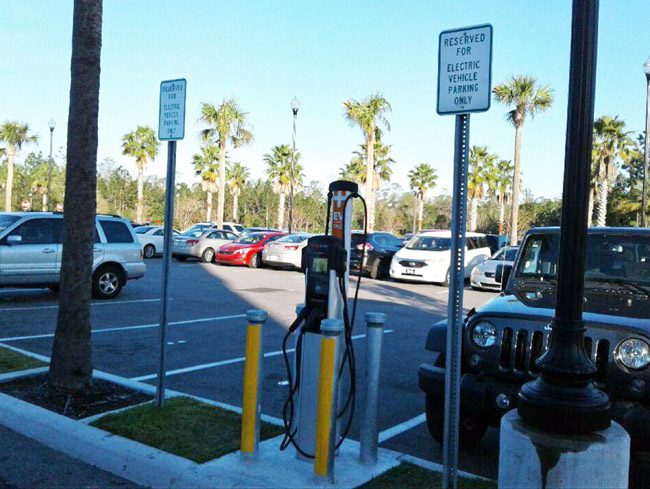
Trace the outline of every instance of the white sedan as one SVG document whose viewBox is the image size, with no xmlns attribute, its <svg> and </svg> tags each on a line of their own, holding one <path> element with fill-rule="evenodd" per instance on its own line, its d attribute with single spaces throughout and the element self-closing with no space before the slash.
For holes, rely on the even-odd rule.
<svg viewBox="0 0 650 489">
<path fill-rule="evenodd" d="M 144 258 L 151 258 L 157 254 L 162 254 L 164 250 L 164 227 L 160 226 L 137 226 L 134 230 L 142 246 Z M 179 234 L 175 229 L 172 234 L 175 236 Z"/>
<path fill-rule="evenodd" d="M 496 280 L 497 265 L 513 265 L 519 248 L 515 246 L 506 246 L 497 251 L 491 258 L 475 267 L 471 274 L 470 281 L 473 289 L 497 289 L 501 287 L 501 283 Z"/>
</svg>

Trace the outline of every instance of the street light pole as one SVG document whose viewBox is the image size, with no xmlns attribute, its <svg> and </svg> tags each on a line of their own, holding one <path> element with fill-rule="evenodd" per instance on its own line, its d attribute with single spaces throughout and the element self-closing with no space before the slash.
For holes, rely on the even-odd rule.
<svg viewBox="0 0 650 489">
<path fill-rule="evenodd" d="M 289 217 L 288 232 L 292 234 L 293 224 L 294 191 L 294 178 L 296 147 L 296 124 L 298 111 L 300 107 L 300 103 L 296 96 L 292 100 L 291 104 L 293 116 L 292 145 L 292 155 L 290 175 L 290 196 Z"/>
<path fill-rule="evenodd" d="M 641 199 L 641 227 L 646 227 L 647 223 L 646 219 L 648 199 L 648 161 L 650 150 L 650 139 L 647 134 L 650 134 L 650 117 L 648 114 L 650 111 L 650 58 L 648 58 L 644 64 L 643 62 L 643 71 L 645 71 L 646 88 L 645 109 L 645 143 L 643 151 L 643 195 Z"/>
<path fill-rule="evenodd" d="M 519 393 L 518 413 L 528 424 L 546 431 L 566 433 L 590 433 L 608 428 L 611 422 L 609 397 L 593 385 L 596 368 L 585 351 L 584 340 L 585 327 L 583 319 L 585 259 L 587 248 L 587 217 L 590 182 L 595 90 L 598 23 L 598 0 L 573 0 L 571 52 L 563 193 L 563 209 L 559 251 L 555 317 L 552 321 L 548 350 L 536 363 L 541 376 L 523 385 Z"/>
<path fill-rule="evenodd" d="M 47 210 L 49 210 L 52 173 L 53 167 L 53 159 L 52 155 L 53 141 L 53 132 L 56 125 L 55 121 L 52 118 L 48 123 L 50 131 L 50 137 L 49 160 L 48 173 L 47 184 L 46 197 L 47 195 L 46 202 Z"/>
</svg>

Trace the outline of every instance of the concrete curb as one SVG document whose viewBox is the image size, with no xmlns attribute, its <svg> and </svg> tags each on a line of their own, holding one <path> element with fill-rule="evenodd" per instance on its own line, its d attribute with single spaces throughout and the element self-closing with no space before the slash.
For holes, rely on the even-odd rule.
<svg viewBox="0 0 650 489">
<path fill-rule="evenodd" d="M 31 369 L 15 371 L 6 373 L 0 374 L 0 383 L 7 382 L 17 379 L 22 378 L 26 378 L 30 377 L 44 373 L 48 371 L 49 367 L 45 366 Z"/>
</svg>

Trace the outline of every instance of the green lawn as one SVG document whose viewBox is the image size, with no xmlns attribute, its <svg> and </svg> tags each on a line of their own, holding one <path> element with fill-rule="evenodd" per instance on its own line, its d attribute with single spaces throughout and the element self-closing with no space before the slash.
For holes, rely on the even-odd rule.
<svg viewBox="0 0 650 489">
<path fill-rule="evenodd" d="M 0 374 L 41 367 L 47 365 L 46 363 L 40 361 L 0 346 Z"/>
<path fill-rule="evenodd" d="M 430 471 L 415 465 L 408 463 L 401 463 L 400 465 L 390 470 L 360 487 L 364 489 L 380 489 L 411 488 L 415 489 L 426 488 L 434 489 L 442 486 L 442 477 L 440 473 Z M 473 479 L 459 478 L 458 483 L 458 489 L 497 489 L 497 484 L 493 481 L 488 481 Z"/>
<path fill-rule="evenodd" d="M 185 397 L 176 397 L 166 401 L 162 409 L 157 409 L 153 403 L 136 407 L 114 414 L 107 415 L 93 422 L 93 426 L 192 460 L 198 463 L 203 463 L 239 449 L 240 443 L 241 415 Z M 282 434 L 284 429 L 262 422 L 260 435 L 262 440 Z"/>
</svg>

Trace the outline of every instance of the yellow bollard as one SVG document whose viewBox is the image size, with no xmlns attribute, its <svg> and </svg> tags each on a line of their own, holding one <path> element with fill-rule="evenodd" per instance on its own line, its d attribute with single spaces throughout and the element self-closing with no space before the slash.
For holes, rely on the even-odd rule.
<svg viewBox="0 0 650 489">
<path fill-rule="evenodd" d="M 243 402 L 241 436 L 241 457 L 245 460 L 254 460 L 258 459 L 261 405 L 260 395 L 262 374 L 262 328 L 269 315 L 264 310 L 249 310 L 246 315 L 248 323 L 247 328 L 245 362 L 243 388 Z"/>
<path fill-rule="evenodd" d="M 326 319 L 321 322 L 321 330 L 322 334 L 320 358 L 320 369 L 318 391 L 315 455 L 314 472 L 317 479 L 333 481 L 335 442 L 335 426 L 338 386 L 338 375 L 337 377 L 339 359 L 338 346 L 343 328 L 343 320 Z"/>
</svg>

